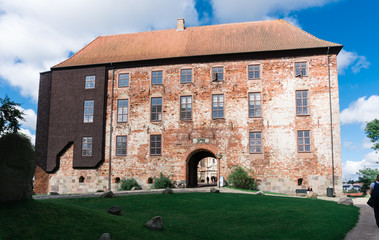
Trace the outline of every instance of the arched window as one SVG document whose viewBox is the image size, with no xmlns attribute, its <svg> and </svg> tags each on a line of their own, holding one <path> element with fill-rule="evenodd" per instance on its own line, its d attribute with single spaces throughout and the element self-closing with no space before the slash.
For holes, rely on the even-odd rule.
<svg viewBox="0 0 379 240">
<path fill-rule="evenodd" d="M 83 183 L 85 179 L 83 176 L 80 176 L 79 179 L 79 183 Z"/>
<path fill-rule="evenodd" d="M 153 182 L 153 178 L 149 177 L 147 181 L 148 184 L 152 184 Z"/>
<path fill-rule="evenodd" d="M 298 180 L 298 186 L 301 186 L 303 182 L 303 180 L 304 179 L 300 178 Z"/>
<path fill-rule="evenodd" d="M 118 177 L 115 178 L 115 183 L 120 183 L 120 178 Z"/>
</svg>

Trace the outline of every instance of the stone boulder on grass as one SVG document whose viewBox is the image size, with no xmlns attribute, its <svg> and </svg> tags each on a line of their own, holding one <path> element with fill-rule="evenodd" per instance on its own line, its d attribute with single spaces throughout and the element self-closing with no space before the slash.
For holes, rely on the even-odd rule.
<svg viewBox="0 0 379 240">
<path fill-rule="evenodd" d="M 36 165 L 35 152 L 31 143 L 28 138 L 18 134 L 11 133 L 4 135 L 0 138 L 0 202 L 14 201 L 32 198 L 33 190 L 33 176 L 35 171 Z"/>
<path fill-rule="evenodd" d="M 158 216 L 156 216 L 154 217 L 145 224 L 146 227 L 153 230 L 161 230 L 163 227 L 163 221 L 162 217 Z"/>
<path fill-rule="evenodd" d="M 318 194 L 313 192 L 308 192 L 306 196 L 306 198 L 313 198 L 317 199 L 318 198 Z"/>
<path fill-rule="evenodd" d="M 338 204 L 347 205 L 354 205 L 353 202 L 353 200 L 351 198 L 347 197 L 343 197 L 338 200 Z"/>
</svg>

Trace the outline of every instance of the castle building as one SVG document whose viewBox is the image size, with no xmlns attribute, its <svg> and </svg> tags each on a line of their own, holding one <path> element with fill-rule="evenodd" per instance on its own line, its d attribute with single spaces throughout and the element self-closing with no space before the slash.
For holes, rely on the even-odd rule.
<svg viewBox="0 0 379 240">
<path fill-rule="evenodd" d="M 36 176 L 36 192 L 78 193 L 110 189 L 116 190 L 120 179 L 134 177 L 143 188 L 150 188 L 152 179 L 162 173 L 176 182 L 178 186 L 193 187 L 197 185 L 200 160 L 207 158 L 216 159 L 218 179 L 222 175 L 226 180 L 234 166 L 243 166 L 265 191 L 294 194 L 296 189 L 312 186 L 315 192 L 325 196 L 326 188 L 334 186 L 337 193 L 342 192 L 342 185 L 337 57 L 342 45 L 322 40 L 282 20 L 275 20 L 194 27 L 185 28 L 184 19 L 178 19 L 177 29 L 105 36 L 98 37 L 67 60 L 56 65 L 40 76 L 36 146 L 38 169 Z"/>
</svg>

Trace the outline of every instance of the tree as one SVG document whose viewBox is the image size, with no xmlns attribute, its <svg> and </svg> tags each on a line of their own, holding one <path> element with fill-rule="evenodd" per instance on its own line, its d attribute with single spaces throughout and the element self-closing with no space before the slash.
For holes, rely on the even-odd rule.
<svg viewBox="0 0 379 240">
<path fill-rule="evenodd" d="M 373 121 L 367 123 L 365 130 L 365 132 L 368 138 L 370 138 L 374 145 L 372 148 L 372 149 L 377 150 L 379 150 L 379 121 L 378 119 L 374 119 Z"/>
<path fill-rule="evenodd" d="M 10 100 L 10 99 L 7 95 L 3 98 L 0 98 L 0 135 L 2 135 L 5 133 L 11 132 L 13 133 L 17 133 L 20 128 L 19 120 L 20 121 L 24 120 L 23 116 L 25 114 L 16 107 L 21 105 L 20 104 Z"/>
<path fill-rule="evenodd" d="M 379 175 L 379 170 L 377 169 L 366 168 L 359 170 L 356 174 L 360 175 L 359 176 L 358 181 L 363 184 L 361 191 L 365 193 L 369 188 L 370 184 L 375 181 L 377 175 Z"/>
</svg>

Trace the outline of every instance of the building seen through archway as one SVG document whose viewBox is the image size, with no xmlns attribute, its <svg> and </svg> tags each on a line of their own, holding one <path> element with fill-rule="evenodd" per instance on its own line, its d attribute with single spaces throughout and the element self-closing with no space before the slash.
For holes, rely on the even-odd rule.
<svg viewBox="0 0 379 240">
<path fill-rule="evenodd" d="M 199 149 L 190 154 L 187 160 L 187 187 L 196 187 L 200 185 L 207 185 L 207 177 L 209 177 L 209 183 L 212 184 L 212 179 L 214 179 L 213 184 L 216 184 L 218 176 L 217 169 L 217 161 L 216 157 L 213 153 L 208 150 L 203 149 Z"/>
<path fill-rule="evenodd" d="M 218 171 L 217 164 L 217 159 L 212 157 L 208 157 L 203 159 L 198 163 L 197 170 L 198 184 L 199 186 L 204 185 L 217 185 L 217 169 Z"/>
</svg>

